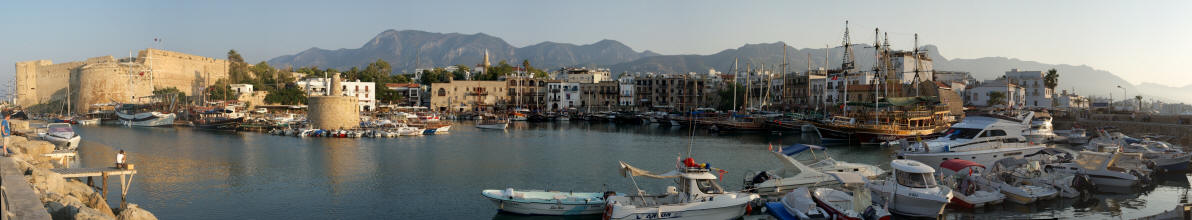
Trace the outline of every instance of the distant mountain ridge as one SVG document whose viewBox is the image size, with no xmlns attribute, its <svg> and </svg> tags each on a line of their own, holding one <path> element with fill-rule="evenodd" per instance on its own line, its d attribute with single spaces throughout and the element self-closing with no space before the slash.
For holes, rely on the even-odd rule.
<svg viewBox="0 0 1192 220">
<path fill-rule="evenodd" d="M 649 51 L 637 52 L 622 43 L 612 40 L 604 40 L 586 45 L 578 45 L 563 43 L 545 42 L 521 48 L 514 47 L 502 39 L 485 34 L 436 33 L 413 30 L 385 30 L 357 49 L 343 49 L 331 50 L 312 48 L 293 55 L 286 55 L 267 60 L 271 65 L 282 67 L 300 67 L 313 66 L 337 68 L 341 70 L 353 67 L 362 67 L 381 58 L 392 65 L 395 73 L 411 71 L 416 68 L 428 68 L 462 64 L 473 66 L 482 62 L 485 50 L 489 52 L 490 60 L 494 65 L 502 60 L 506 60 L 512 65 L 520 65 L 523 60 L 529 60 L 532 66 L 539 68 L 554 68 L 566 66 L 606 66 L 659 54 Z"/>
<path fill-rule="evenodd" d="M 352 67 L 362 67 L 378 59 L 389 61 L 396 72 L 407 72 L 416 68 L 426 68 L 462 64 L 473 66 L 481 62 L 484 51 L 488 50 L 493 64 L 506 59 L 512 65 L 518 65 L 524 59 L 529 60 L 533 66 L 544 69 L 572 66 L 608 67 L 617 73 L 630 72 L 682 73 L 691 72 L 705 73 L 712 69 L 722 72 L 729 72 L 735 58 L 739 60 L 738 67 L 742 72 L 747 68 L 763 68 L 776 71 L 781 71 L 783 42 L 750 44 L 708 55 L 663 55 L 647 50 L 639 52 L 617 41 L 608 39 L 585 45 L 550 42 L 544 42 L 520 48 L 510 45 L 503 39 L 485 34 L 436 33 L 412 30 L 385 30 L 357 49 L 341 49 L 331 50 L 312 48 L 293 55 L 280 56 L 269 60 L 270 65 L 282 67 L 286 66 L 299 67 L 310 66 L 331 67 L 343 70 Z M 970 72 L 978 80 L 995 79 L 1012 69 L 1045 71 L 1054 67 L 1060 74 L 1060 83 L 1056 90 L 1067 90 L 1081 95 L 1120 98 L 1123 87 L 1129 96 L 1142 94 L 1146 97 L 1192 102 L 1192 86 L 1178 87 L 1157 86 L 1150 84 L 1136 86 L 1109 72 L 1082 65 L 1047 64 L 1004 57 L 988 57 L 972 59 L 947 59 L 935 45 L 927 45 L 922 47 L 933 60 L 934 70 Z M 842 47 L 826 48 L 797 48 L 786 46 L 789 72 L 801 72 L 808 69 L 808 60 L 812 68 L 826 68 L 838 68 L 842 61 Z M 875 62 L 874 51 L 868 44 L 853 44 L 856 64 L 859 69 L 869 69 Z"/>
</svg>

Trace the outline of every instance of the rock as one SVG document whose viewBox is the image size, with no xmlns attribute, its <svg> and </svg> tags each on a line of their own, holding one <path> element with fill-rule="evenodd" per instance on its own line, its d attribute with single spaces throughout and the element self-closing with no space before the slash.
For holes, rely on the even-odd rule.
<svg viewBox="0 0 1192 220">
<path fill-rule="evenodd" d="M 113 216 L 105 215 L 99 210 L 91 208 L 84 207 L 78 209 L 77 213 L 73 217 L 73 219 L 78 220 L 113 220 L 116 218 Z"/>
<path fill-rule="evenodd" d="M 56 147 L 51 143 L 46 141 L 36 140 L 30 140 L 32 141 L 18 142 L 14 144 L 17 148 L 21 148 L 24 153 L 29 155 L 34 158 L 39 158 L 45 154 L 52 153 Z"/>
<path fill-rule="evenodd" d="M 71 196 L 48 195 L 47 197 L 49 200 L 46 206 L 53 219 L 71 219 L 83 208 L 87 208 L 85 204 L 76 198 Z"/>
<path fill-rule="evenodd" d="M 9 130 L 16 131 L 22 131 L 31 130 L 29 126 L 30 122 L 23 120 L 9 120 L 9 124 L 12 128 Z"/>
<path fill-rule="evenodd" d="M 60 174 L 53 172 L 47 169 L 38 168 L 34 170 L 32 175 L 33 179 L 32 183 L 34 187 L 44 191 L 59 193 L 65 193 L 64 190 L 65 180 Z"/>
<path fill-rule="evenodd" d="M 96 193 L 91 187 L 79 181 L 66 181 L 63 188 L 64 192 L 66 195 L 75 197 L 82 201 L 89 201 L 92 194 Z"/>
<path fill-rule="evenodd" d="M 135 204 L 130 203 L 126 209 L 120 211 L 120 213 L 117 218 L 119 220 L 156 220 L 157 218 L 151 213 L 143 209 L 141 209 Z"/>
<path fill-rule="evenodd" d="M 86 201 L 86 205 L 91 208 L 95 209 L 104 215 L 114 219 L 116 216 L 106 201 L 102 196 L 101 193 L 95 192 L 89 196 L 89 200 Z"/>
</svg>

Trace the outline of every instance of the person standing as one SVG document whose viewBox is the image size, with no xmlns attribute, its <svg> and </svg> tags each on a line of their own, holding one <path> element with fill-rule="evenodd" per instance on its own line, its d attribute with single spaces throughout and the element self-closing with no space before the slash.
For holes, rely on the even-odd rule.
<svg viewBox="0 0 1192 220">
<path fill-rule="evenodd" d="M 9 120 L 11 118 L 11 114 L 9 114 L 4 117 L 3 121 L 0 121 L 0 129 L 2 133 L 3 143 L 3 156 L 8 157 L 9 155 L 8 151 L 7 146 L 10 142 L 9 137 L 11 134 L 11 130 Z"/>
</svg>

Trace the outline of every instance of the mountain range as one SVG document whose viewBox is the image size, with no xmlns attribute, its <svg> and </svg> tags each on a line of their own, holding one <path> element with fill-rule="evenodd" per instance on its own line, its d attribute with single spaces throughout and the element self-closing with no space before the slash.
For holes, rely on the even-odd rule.
<svg viewBox="0 0 1192 220">
<path fill-rule="evenodd" d="M 663 55 L 646 50 L 639 52 L 615 40 L 604 40 L 585 45 L 550 42 L 544 42 L 524 47 L 515 47 L 500 38 L 484 34 L 435 33 L 413 30 L 385 30 L 359 48 L 331 50 L 312 48 L 293 55 L 286 55 L 267 60 L 272 66 L 289 67 L 315 66 L 342 69 L 364 66 L 378 59 L 389 61 L 396 72 L 408 72 L 416 68 L 427 68 L 461 64 L 473 66 L 481 62 L 486 49 L 493 64 L 506 59 L 512 65 L 518 65 L 523 60 L 529 60 L 532 66 L 543 69 L 580 66 L 609 68 L 616 73 L 627 72 L 653 72 L 664 73 L 707 72 L 712 69 L 728 73 L 736 59 L 741 70 L 751 67 L 780 70 L 783 56 L 784 42 L 749 44 L 708 55 Z M 934 45 L 920 47 L 932 58 L 934 70 L 970 72 L 977 80 L 995 79 L 1012 69 L 1045 71 L 1054 68 L 1060 75 L 1058 90 L 1066 90 L 1087 96 L 1121 96 L 1122 88 L 1131 96 L 1141 94 L 1149 98 L 1192 102 L 1192 86 L 1171 87 L 1146 84 L 1136 86 L 1109 72 L 1084 65 L 1049 64 L 1002 57 L 989 57 L 970 59 L 949 59 L 942 55 L 941 49 Z M 809 68 L 825 67 L 837 68 L 842 61 L 843 47 L 825 48 L 797 48 L 785 46 L 788 62 L 787 71 L 801 72 Z M 866 69 L 876 63 L 873 48 L 866 44 L 853 44 L 857 68 Z"/>
</svg>

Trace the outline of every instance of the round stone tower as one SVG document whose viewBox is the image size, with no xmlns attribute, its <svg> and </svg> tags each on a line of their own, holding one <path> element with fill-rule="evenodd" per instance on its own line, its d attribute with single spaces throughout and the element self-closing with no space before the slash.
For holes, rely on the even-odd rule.
<svg viewBox="0 0 1192 220">
<path fill-rule="evenodd" d="M 360 122 L 360 115 L 357 98 L 350 96 L 341 96 L 340 79 L 337 72 L 331 80 L 331 85 L 328 91 L 330 95 L 326 96 L 314 96 L 308 97 L 308 118 L 314 128 L 323 129 L 353 129 L 358 127 Z"/>
</svg>

